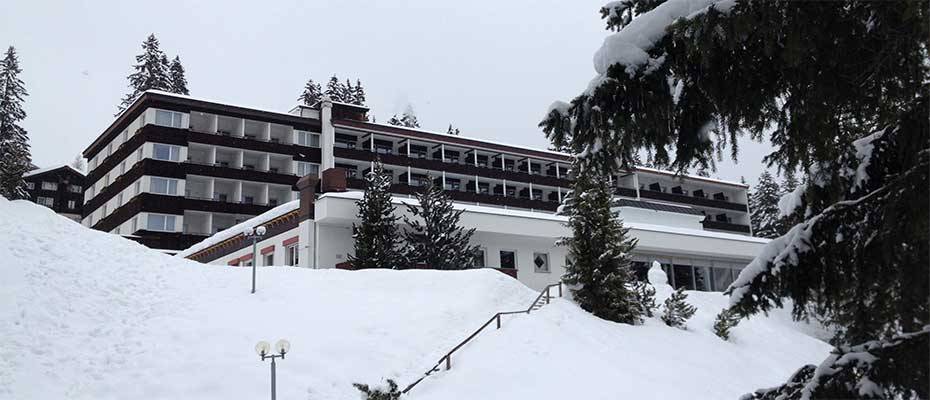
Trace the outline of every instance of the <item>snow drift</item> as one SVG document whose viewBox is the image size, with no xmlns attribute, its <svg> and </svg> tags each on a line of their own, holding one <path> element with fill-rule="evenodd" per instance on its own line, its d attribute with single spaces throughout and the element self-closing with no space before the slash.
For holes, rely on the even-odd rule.
<svg viewBox="0 0 930 400">
<path fill-rule="evenodd" d="M 31 203 L 0 199 L 0 369 L 0 399 L 208 399 L 263 398 L 269 395 L 269 365 L 252 352 L 256 341 L 291 340 L 292 352 L 278 364 L 278 394 L 280 399 L 344 399 L 358 396 L 351 382 L 375 384 L 391 377 L 404 387 L 496 311 L 525 308 L 537 294 L 497 271 L 341 271 L 271 267 L 258 270 L 258 293 L 249 295 L 250 269 L 199 264 L 158 253 L 113 235 L 92 231 Z M 778 384 L 803 364 L 822 360 L 831 347 L 802 333 L 784 314 L 742 322 L 733 332 L 732 342 L 721 341 L 710 331 L 714 316 L 727 300 L 717 293 L 691 293 L 690 300 L 700 309 L 684 331 L 666 327 L 654 319 L 639 327 L 615 324 L 593 318 L 565 300 L 557 300 L 537 313 L 506 318 L 502 330 L 486 332 L 456 355 L 453 370 L 429 377 L 409 394 L 414 399 L 533 398 L 654 398 L 732 398 L 757 388 Z"/>
</svg>

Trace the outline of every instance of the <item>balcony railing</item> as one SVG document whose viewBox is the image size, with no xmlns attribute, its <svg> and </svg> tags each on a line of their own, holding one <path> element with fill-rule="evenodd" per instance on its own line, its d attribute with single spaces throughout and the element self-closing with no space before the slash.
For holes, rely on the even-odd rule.
<svg viewBox="0 0 930 400">
<path fill-rule="evenodd" d="M 746 212 L 748 207 L 744 204 L 734 203 L 727 201 L 719 200 L 708 198 L 689 196 L 687 195 L 663 192 L 647 189 L 640 189 L 640 197 L 645 198 L 687 204 L 708 207 L 733 210 L 737 211 Z"/>
<path fill-rule="evenodd" d="M 472 191 L 446 190 L 446 192 L 454 201 L 489 205 L 496 206 L 501 206 L 555 212 L 559 205 L 558 201 L 551 201 L 535 199 L 530 199 L 526 197 L 505 196 L 481 193 L 475 193 Z M 414 194 L 421 188 L 401 183 L 392 184 L 390 191 L 395 194 L 408 195 Z M 352 189 L 365 190 L 365 185 L 364 180 L 356 178 L 347 178 L 347 187 Z"/>
<path fill-rule="evenodd" d="M 723 222 L 707 219 L 701 222 L 705 229 L 709 229 L 726 231 L 750 234 L 750 227 L 746 225 L 736 224 L 728 222 Z"/>
</svg>

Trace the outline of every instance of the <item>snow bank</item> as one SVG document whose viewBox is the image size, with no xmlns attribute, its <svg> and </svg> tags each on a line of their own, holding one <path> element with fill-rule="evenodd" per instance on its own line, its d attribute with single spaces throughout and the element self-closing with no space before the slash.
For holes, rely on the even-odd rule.
<svg viewBox="0 0 930 400">
<path fill-rule="evenodd" d="M 292 352 L 277 365 L 278 393 L 281 399 L 335 399 L 358 398 L 352 382 L 377 384 L 390 377 L 404 387 L 496 311 L 525 308 L 537 294 L 497 271 L 352 271 L 265 267 L 258 270 L 258 293 L 249 295 L 250 269 L 205 265 L 158 253 L 114 235 L 92 231 L 29 202 L 0 200 L 0 306 L 0 399 L 210 399 L 267 398 L 269 366 L 252 352 L 256 341 L 286 338 L 292 343 Z M 742 322 L 734 331 L 732 342 L 720 341 L 711 331 L 714 315 L 727 304 L 721 293 L 689 293 L 689 300 L 699 308 L 687 331 L 666 327 L 654 319 L 639 327 L 610 323 L 594 318 L 567 301 L 557 300 L 533 315 L 509 316 L 500 331 L 489 330 L 455 355 L 453 369 L 428 378 L 410 393 L 409 399 L 555 398 L 728 398 L 782 382 L 797 366 L 824 359 L 830 347 L 799 332 L 783 312 Z"/>
</svg>

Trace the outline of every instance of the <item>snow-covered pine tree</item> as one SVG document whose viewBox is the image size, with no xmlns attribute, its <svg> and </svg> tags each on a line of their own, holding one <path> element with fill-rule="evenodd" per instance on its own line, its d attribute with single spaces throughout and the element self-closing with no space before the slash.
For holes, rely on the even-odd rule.
<svg viewBox="0 0 930 400">
<path fill-rule="evenodd" d="M 419 205 L 407 205 L 407 209 L 412 217 L 403 217 L 407 228 L 403 235 L 407 243 L 406 258 L 412 265 L 423 264 L 432 269 L 455 270 L 474 267 L 474 256 L 478 247 L 469 244 L 475 229 L 465 229 L 458 223 L 463 210 L 454 210 L 452 201 L 441 187 L 431 182 L 415 195 Z"/>
<path fill-rule="evenodd" d="M 760 176 L 756 185 L 749 197 L 750 217 L 753 234 L 758 237 L 769 238 L 773 238 L 780 235 L 780 221 L 778 203 L 782 194 L 778 184 L 773 177 L 768 171 L 764 171 Z"/>
<path fill-rule="evenodd" d="M 728 340 L 730 335 L 730 330 L 737 325 L 740 320 L 739 316 L 728 309 L 724 309 L 716 316 L 713 328 L 715 334 L 723 340 Z"/>
<path fill-rule="evenodd" d="M 640 281 L 636 281 L 633 285 L 633 289 L 640 312 L 643 318 L 650 318 L 654 316 L 654 312 L 657 307 L 655 296 L 656 292 L 655 288 L 646 282 Z"/>
<path fill-rule="evenodd" d="M 187 87 L 187 81 L 185 75 L 185 70 L 178 55 L 171 62 L 169 68 L 169 76 L 170 92 L 185 95 L 189 95 L 189 91 Z"/>
<path fill-rule="evenodd" d="M 385 174 L 380 160 L 375 160 L 373 169 L 365 176 L 366 186 L 363 198 L 356 202 L 358 209 L 357 217 L 361 222 L 357 225 L 353 223 L 354 255 L 349 255 L 348 260 L 355 269 L 383 268 L 398 269 L 406 267 L 406 263 L 403 257 L 402 237 L 397 226 L 399 218 L 394 215 L 395 208 L 391 202 L 390 186 L 392 179 L 389 174 Z"/>
<path fill-rule="evenodd" d="M 86 162 L 82 154 L 77 154 L 74 159 L 70 165 L 74 168 L 80 171 L 85 172 L 86 172 Z"/>
<path fill-rule="evenodd" d="M 350 104 L 355 104 L 355 89 L 352 85 L 350 80 L 347 78 L 344 83 L 341 87 L 342 92 L 341 96 L 342 98 L 342 102 Z"/>
<path fill-rule="evenodd" d="M 357 79 L 354 87 L 352 99 L 352 104 L 364 106 L 367 101 L 365 91 L 359 79 Z"/>
<path fill-rule="evenodd" d="M 332 101 L 340 102 L 344 102 L 343 96 L 345 92 L 345 88 L 336 75 L 333 75 L 326 84 L 326 88 L 323 95 L 328 96 Z"/>
<path fill-rule="evenodd" d="M 353 383 L 353 386 L 361 392 L 363 400 L 397 400 L 403 394 L 394 380 L 390 379 L 387 379 L 387 388 L 377 387 L 371 387 L 366 384 Z"/>
<path fill-rule="evenodd" d="M 687 296 L 683 291 L 684 287 L 679 287 L 663 303 L 663 312 L 660 317 L 665 324 L 671 327 L 686 329 L 686 321 L 692 317 L 696 310 L 696 308 L 686 302 Z"/>
<path fill-rule="evenodd" d="M 298 99 L 300 101 L 305 105 L 310 106 L 314 105 L 321 100 L 323 95 L 320 84 L 313 81 L 313 79 L 308 79 L 301 94 Z"/>
<path fill-rule="evenodd" d="M 613 202 L 613 192 L 606 176 L 598 174 L 596 170 L 588 169 L 577 158 L 573 165 L 575 179 L 572 190 L 564 200 L 561 212 L 569 217 L 567 225 L 573 236 L 563 238 L 559 243 L 568 247 L 568 259 L 563 280 L 569 287 L 575 300 L 581 308 L 601 318 L 617 322 L 632 324 L 640 323 L 644 314 L 632 285 L 634 280 L 631 253 L 637 242 L 631 237 L 619 218 L 611 209 Z"/>
<path fill-rule="evenodd" d="M 453 135 L 457 135 L 456 136 L 460 134 L 460 130 L 458 128 L 454 128 L 452 124 L 450 123 L 448 128 L 447 130 L 447 134 Z"/>
<path fill-rule="evenodd" d="M 141 93 L 147 90 L 156 90 L 171 91 L 171 83 L 169 77 L 169 67 L 166 56 L 159 47 L 159 42 L 154 34 L 150 34 L 142 44 L 143 53 L 136 56 L 136 64 L 133 66 L 134 72 L 127 77 L 129 84 L 130 91 L 123 99 L 118 108 L 117 116 L 136 100 Z"/>
<path fill-rule="evenodd" d="M 10 46 L 0 62 L 0 115 L 0 195 L 9 199 L 18 199 L 27 198 L 26 185 L 22 175 L 30 170 L 31 160 L 27 131 L 19 124 L 26 116 L 23 106 L 24 97 L 28 95 L 23 82 L 18 76 L 22 72 L 14 46 Z"/>
<path fill-rule="evenodd" d="M 930 194 L 930 126 L 926 117 L 930 111 L 926 82 L 930 81 L 928 46 L 930 12 L 923 2 L 848 1 L 841 6 L 820 2 L 746 1 L 719 3 L 714 0 L 682 1 L 629 0 L 610 2 L 602 11 L 609 28 L 617 29 L 595 56 L 597 76 L 571 104 L 556 102 L 541 125 L 552 140 L 586 154 L 591 162 L 606 170 L 630 167 L 636 155 L 649 151 L 657 161 L 682 172 L 696 165 L 711 166 L 717 149 L 745 134 L 757 139 L 767 137 L 774 149 L 763 161 L 783 171 L 803 170 L 804 187 L 781 200 L 779 209 L 800 222 L 785 235 L 770 242 L 730 287 L 731 309 L 743 317 L 784 305 L 790 298 L 795 318 L 803 319 L 816 309 L 835 330 L 834 344 L 849 347 L 872 341 L 882 346 L 919 340 L 911 335 L 930 323 L 930 268 Z M 870 367 L 890 371 L 890 365 L 909 364 L 892 375 L 836 374 L 837 380 L 848 387 L 879 387 L 883 398 L 928 397 L 926 344 L 918 351 L 875 360 Z M 827 397 L 816 386 L 807 394 Z"/>
<path fill-rule="evenodd" d="M 396 126 L 403 126 L 403 124 L 396 114 L 394 114 L 387 122 L 388 124 Z"/>
<path fill-rule="evenodd" d="M 420 128 L 420 123 L 417 119 L 417 113 L 413 109 L 413 104 L 407 104 L 407 108 L 403 111 L 405 112 L 400 116 L 400 124 L 408 128 Z"/>
</svg>

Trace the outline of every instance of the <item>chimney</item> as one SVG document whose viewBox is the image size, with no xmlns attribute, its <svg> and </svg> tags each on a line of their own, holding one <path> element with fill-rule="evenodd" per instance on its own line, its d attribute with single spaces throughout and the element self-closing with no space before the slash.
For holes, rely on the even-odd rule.
<svg viewBox="0 0 930 400">
<path fill-rule="evenodd" d="M 320 117 L 321 125 L 321 168 L 325 170 L 335 167 L 333 152 L 335 135 L 335 130 L 332 121 L 332 117 L 333 105 L 331 100 L 328 96 L 324 96 L 321 101 Z"/>
<path fill-rule="evenodd" d="M 299 211 L 299 222 L 314 218 L 314 207 L 316 191 L 320 181 L 316 176 L 310 175 L 306 175 L 298 180 L 296 184 L 299 191 L 300 206 Z"/>
</svg>

